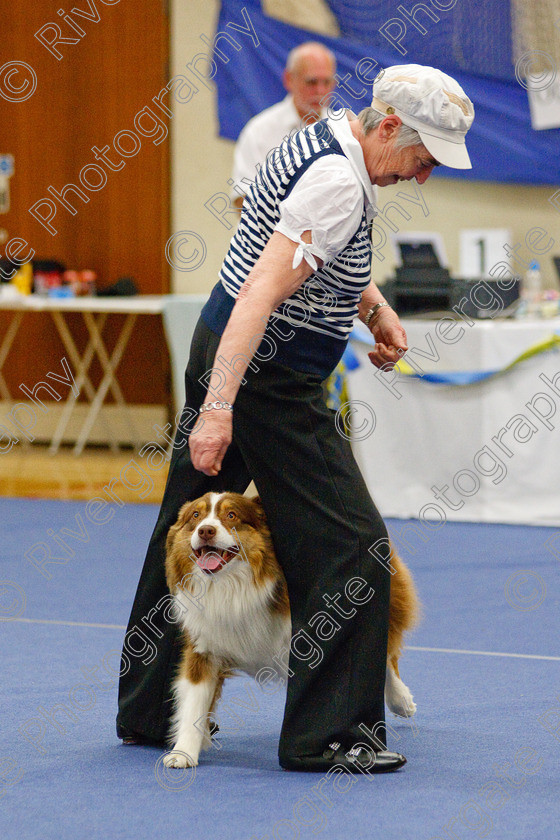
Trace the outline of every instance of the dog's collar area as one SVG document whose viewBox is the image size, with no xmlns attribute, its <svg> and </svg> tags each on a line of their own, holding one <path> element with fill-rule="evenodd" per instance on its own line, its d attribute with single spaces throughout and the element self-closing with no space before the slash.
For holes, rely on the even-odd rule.
<svg viewBox="0 0 560 840">
<path fill-rule="evenodd" d="M 232 546 L 226 549 L 207 545 L 193 550 L 196 562 L 200 569 L 208 574 L 214 574 L 230 562 L 239 552 L 238 546 Z"/>
</svg>

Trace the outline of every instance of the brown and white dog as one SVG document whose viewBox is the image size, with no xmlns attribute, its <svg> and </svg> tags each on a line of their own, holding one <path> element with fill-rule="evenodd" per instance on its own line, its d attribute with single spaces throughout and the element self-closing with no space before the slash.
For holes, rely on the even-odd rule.
<svg viewBox="0 0 560 840">
<path fill-rule="evenodd" d="M 183 652 L 174 686 L 174 711 L 171 728 L 172 751 L 163 759 L 167 767 L 197 766 L 200 749 L 210 745 L 209 723 L 220 696 L 224 679 L 238 669 L 254 677 L 263 666 L 269 666 L 289 649 L 291 638 L 290 610 L 286 581 L 276 558 L 260 499 L 227 492 L 208 494 L 183 506 L 167 538 L 166 574 L 168 586 L 174 598 L 175 616 L 183 631 Z M 402 651 L 403 633 L 415 624 L 418 603 L 410 571 L 393 552 L 390 563 L 396 571 L 391 577 L 390 610 L 385 696 L 388 708 L 396 715 L 408 717 L 414 714 L 416 707 L 409 689 L 399 678 L 398 661 Z"/>
</svg>

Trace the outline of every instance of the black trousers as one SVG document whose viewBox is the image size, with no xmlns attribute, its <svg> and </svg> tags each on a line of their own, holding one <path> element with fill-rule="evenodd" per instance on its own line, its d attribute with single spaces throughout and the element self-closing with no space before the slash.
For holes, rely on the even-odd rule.
<svg viewBox="0 0 560 840">
<path fill-rule="evenodd" d="M 390 574 L 367 549 L 388 534 L 371 499 L 346 439 L 337 432 L 333 412 L 325 406 L 320 377 L 278 365 L 274 361 L 258 362 L 259 372 L 249 370 L 236 398 L 233 415 L 233 438 L 218 476 L 209 478 L 191 465 L 186 433 L 179 428 L 160 513 L 151 539 L 127 630 L 140 627 L 148 634 L 146 616 L 158 654 L 154 656 L 127 656 L 120 682 L 117 724 L 160 741 L 165 738 L 171 709 L 170 688 L 179 654 L 178 628 L 153 608 L 167 593 L 164 565 L 166 534 L 184 503 L 211 491 L 244 492 L 252 477 L 264 505 L 277 556 L 287 580 L 292 616 L 292 650 L 284 667 L 294 673 L 288 679 L 286 706 L 279 747 L 280 757 L 318 753 L 334 739 L 349 747 L 365 739 L 360 724 L 376 729 L 378 739 L 384 744 L 384 688 L 387 644 Z M 219 338 L 200 320 L 194 335 L 186 376 L 186 403 L 183 418 L 198 410 L 207 388 L 197 380 L 212 368 Z"/>
</svg>

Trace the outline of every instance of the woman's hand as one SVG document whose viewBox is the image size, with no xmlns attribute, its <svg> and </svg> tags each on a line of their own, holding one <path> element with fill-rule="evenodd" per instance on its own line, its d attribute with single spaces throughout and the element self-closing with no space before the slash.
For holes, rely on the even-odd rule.
<svg viewBox="0 0 560 840">
<path fill-rule="evenodd" d="M 375 349 L 368 353 L 371 362 L 378 368 L 391 369 L 400 359 L 408 349 L 406 333 L 401 324 L 397 314 L 389 307 L 382 307 L 377 312 L 372 332 L 376 342 Z"/>
<path fill-rule="evenodd" d="M 198 470 L 210 476 L 217 476 L 220 470 L 223 458 L 232 439 L 232 412 L 224 409 L 213 409 L 200 415 L 189 437 L 189 446 L 192 464 Z"/>
</svg>

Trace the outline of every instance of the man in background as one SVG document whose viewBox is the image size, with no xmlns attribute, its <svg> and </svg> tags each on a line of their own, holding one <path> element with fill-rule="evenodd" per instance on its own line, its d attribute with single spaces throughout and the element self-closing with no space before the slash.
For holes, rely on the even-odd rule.
<svg viewBox="0 0 560 840">
<path fill-rule="evenodd" d="M 288 94 L 282 101 L 266 109 L 251 119 L 242 130 L 235 148 L 234 158 L 233 181 L 236 186 L 234 204 L 240 211 L 243 201 L 240 190 L 246 191 L 243 185 L 255 178 L 257 166 L 263 163 L 271 149 L 276 148 L 287 135 L 326 116 L 325 102 L 321 103 L 335 87 L 336 60 L 334 54 L 320 42 L 306 42 L 290 50 L 282 79 Z"/>
</svg>

